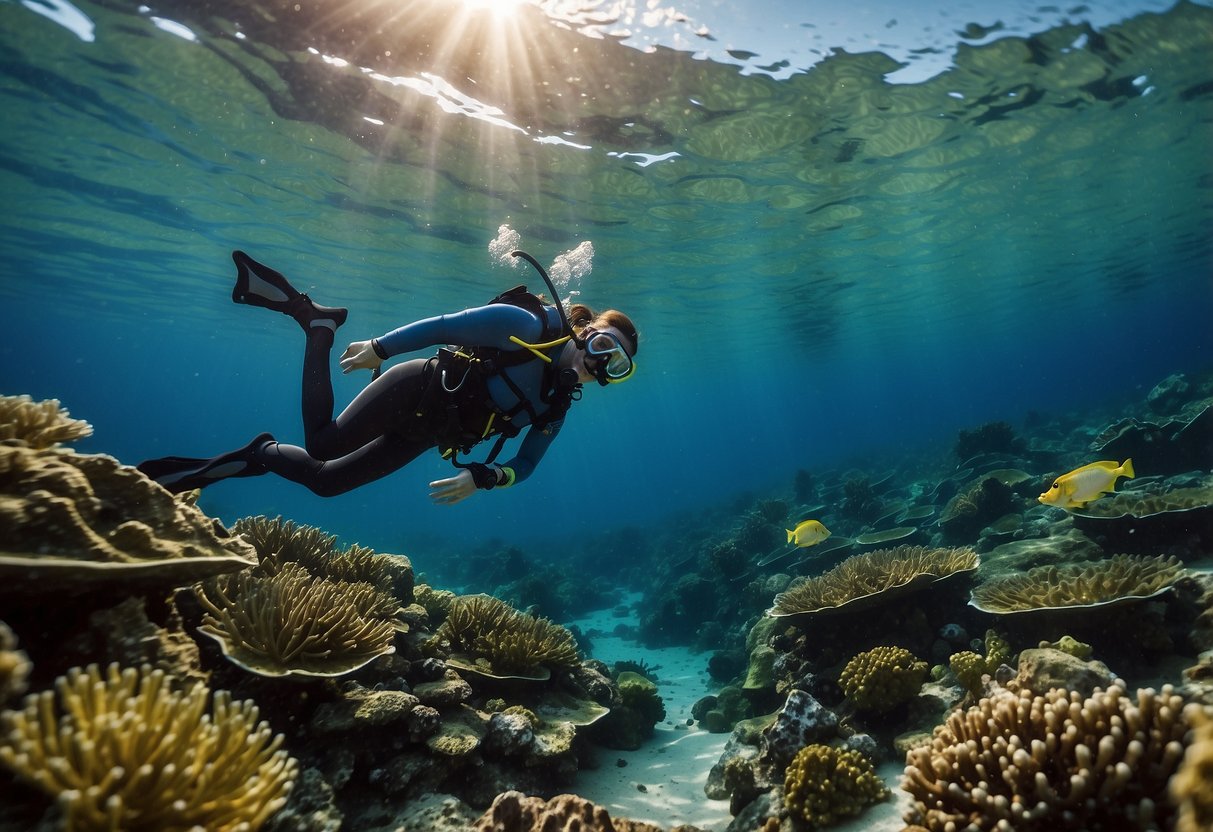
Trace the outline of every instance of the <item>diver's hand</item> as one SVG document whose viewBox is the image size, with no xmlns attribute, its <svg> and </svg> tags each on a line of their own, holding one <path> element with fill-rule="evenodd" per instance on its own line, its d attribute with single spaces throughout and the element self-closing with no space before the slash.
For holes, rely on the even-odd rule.
<svg viewBox="0 0 1213 832">
<path fill-rule="evenodd" d="M 367 369 L 373 372 L 378 371 L 384 360 L 375 352 L 372 340 L 352 342 L 346 349 L 339 361 L 343 374 L 349 374 L 352 370 Z"/>
<path fill-rule="evenodd" d="M 440 505 L 450 505 L 461 501 L 475 492 L 476 486 L 472 473 L 466 469 L 460 471 L 455 477 L 434 481 L 429 484 L 431 489 L 430 496 L 433 501 Z"/>
</svg>

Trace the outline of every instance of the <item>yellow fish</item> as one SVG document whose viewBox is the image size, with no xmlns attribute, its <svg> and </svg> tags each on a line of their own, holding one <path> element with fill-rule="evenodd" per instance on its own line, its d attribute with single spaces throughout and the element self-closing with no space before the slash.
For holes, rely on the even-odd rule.
<svg viewBox="0 0 1213 832">
<path fill-rule="evenodd" d="M 1038 497 L 1039 502 L 1069 510 L 1076 508 L 1082 508 L 1105 493 L 1115 493 L 1114 485 L 1118 477 L 1134 478 L 1135 474 L 1131 459 L 1127 459 L 1120 466 L 1114 461 L 1099 461 L 1084 466 L 1057 478 L 1049 489 Z"/>
<path fill-rule="evenodd" d="M 802 548 L 812 546 L 821 542 L 830 536 L 831 532 L 819 521 L 811 519 L 802 522 L 793 530 L 787 530 L 787 542 Z"/>
</svg>

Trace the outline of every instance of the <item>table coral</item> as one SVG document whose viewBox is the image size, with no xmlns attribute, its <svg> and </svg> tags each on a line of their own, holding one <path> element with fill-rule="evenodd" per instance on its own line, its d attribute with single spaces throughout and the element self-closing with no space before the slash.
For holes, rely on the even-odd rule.
<svg viewBox="0 0 1213 832">
<path fill-rule="evenodd" d="M 853 556 L 822 575 L 802 581 L 776 596 L 771 616 L 784 616 L 834 612 L 846 608 L 865 607 L 898 593 L 909 591 L 959 573 L 975 570 L 979 564 L 978 554 L 970 548 L 931 548 L 919 546 L 901 546 Z"/>
<path fill-rule="evenodd" d="M 805 747 L 798 752 L 787 768 L 784 780 L 784 803 L 791 815 L 816 827 L 833 824 L 843 817 L 859 814 L 866 806 L 882 799 L 888 794 L 883 782 L 875 772 L 871 762 L 860 752 L 853 750 L 839 750 L 827 745 L 813 744 Z"/>
<path fill-rule="evenodd" d="M 565 668 L 575 666 L 581 659 L 574 637 L 570 631 L 545 619 L 523 614 L 502 601 L 487 595 L 460 596 L 452 602 L 446 619 L 437 631 L 437 638 L 449 640 L 453 653 L 465 659 L 455 665 L 491 675 L 536 677 L 550 675 L 550 668 Z"/>
<path fill-rule="evenodd" d="M 266 722 L 258 722 L 258 709 L 251 701 L 233 702 L 225 691 L 212 695 L 200 684 L 184 693 L 172 692 L 162 671 L 125 669 L 112 664 L 103 676 L 96 666 L 72 670 L 57 680 L 58 710 L 54 691 L 31 697 L 23 711 L 3 713 L 5 738 L 0 748 L 0 762 L 47 794 L 57 797 L 65 816 L 65 827 L 73 832 L 116 829 L 138 832 L 205 828 L 209 832 L 255 831 L 285 803 L 297 773 L 297 764 L 281 747 L 282 735 L 273 736 Z"/>
<path fill-rule="evenodd" d="M 18 443 L 0 445 L 0 574 L 19 577 L 17 587 L 26 592 L 44 583 L 58 594 L 86 588 L 108 581 L 138 581 L 159 586 L 180 586 L 210 575 L 238 570 L 256 562 L 253 548 L 195 507 L 182 502 L 132 468 L 104 455 L 83 455 L 57 448 L 38 450 Z"/>
<path fill-rule="evenodd" d="M 945 724 L 936 728 L 930 745 L 909 751 L 902 787 L 914 800 L 904 820 L 930 830 L 1014 829 L 1018 832 L 1134 828 L 1166 828 L 1174 812 L 1167 799 L 1167 782 L 1181 761 L 1188 726 L 1183 714 L 1184 701 L 1167 685 L 1159 692 L 1141 689 L 1133 700 L 1117 685 L 1085 697 L 1060 688 L 1038 695 L 1026 690 L 1014 694 L 1004 691 L 950 717 Z"/>
<path fill-rule="evenodd" d="M 1181 563 L 1175 557 L 1150 557 L 1121 554 L 1105 560 L 1060 566 L 1043 566 L 1034 568 L 1023 574 L 1012 575 L 989 581 L 973 589 L 970 604 L 984 612 L 1004 614 L 1079 607 L 1092 607 L 1151 597 L 1168 590 L 1184 573 Z"/>
<path fill-rule="evenodd" d="M 881 646 L 854 656 L 841 673 L 839 683 L 844 692 L 858 710 L 879 713 L 884 713 L 907 701 L 918 693 L 926 679 L 928 668 L 927 664 L 916 659 L 910 651 L 899 647 Z"/>
<path fill-rule="evenodd" d="M 366 583 L 348 583 L 313 577 L 299 564 L 285 562 L 276 574 L 266 577 L 251 570 L 232 576 L 225 576 L 194 586 L 194 594 L 205 609 L 204 623 L 198 630 L 219 642 L 227 659 L 247 670 L 262 676 L 340 676 L 364 666 L 378 656 L 394 652 L 393 639 L 398 625 L 391 619 L 397 607 L 394 598 Z"/>
</svg>

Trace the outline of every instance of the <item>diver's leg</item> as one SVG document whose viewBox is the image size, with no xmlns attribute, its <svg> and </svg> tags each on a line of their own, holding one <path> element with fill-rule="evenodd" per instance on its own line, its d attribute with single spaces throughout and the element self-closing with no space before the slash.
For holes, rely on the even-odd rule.
<svg viewBox="0 0 1213 832">
<path fill-rule="evenodd" d="M 309 454 L 319 459 L 336 459 L 363 447 L 379 437 L 396 432 L 407 433 L 429 381 L 430 360 L 415 359 L 392 366 L 363 389 L 336 419 L 332 419 L 332 400 L 327 355 L 322 360 L 318 347 L 313 355 L 313 339 L 318 336 L 309 336 L 304 375 L 304 410 L 306 447 Z M 326 390 L 328 394 L 327 402 L 321 399 Z"/>
<path fill-rule="evenodd" d="M 338 495 L 385 476 L 406 465 L 424 451 L 435 446 L 432 440 L 407 439 L 397 433 L 377 437 L 365 445 L 339 458 L 327 460 L 316 459 L 301 447 L 274 442 L 263 445 L 257 453 L 257 461 L 271 472 L 303 485 L 319 496 L 326 497 Z"/>
<path fill-rule="evenodd" d="M 327 329 L 332 333 L 344 323 L 348 315 L 348 309 L 327 307 L 316 304 L 305 294 L 298 292 L 282 274 L 254 260 L 243 252 L 237 250 L 231 254 L 237 268 L 237 277 L 232 296 L 234 302 L 266 308 L 292 316 L 308 334 L 317 328 Z"/>
</svg>

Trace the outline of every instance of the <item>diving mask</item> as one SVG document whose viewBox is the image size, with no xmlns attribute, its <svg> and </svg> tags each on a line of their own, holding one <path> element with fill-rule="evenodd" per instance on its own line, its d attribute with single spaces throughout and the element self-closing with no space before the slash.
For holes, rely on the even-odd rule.
<svg viewBox="0 0 1213 832">
<path fill-rule="evenodd" d="M 587 364 L 587 369 L 594 374 L 600 385 L 622 381 L 631 376 L 635 369 L 635 364 L 617 336 L 609 332 L 590 331 L 584 338 L 584 347 L 587 357 L 595 360 L 593 365 Z"/>
</svg>

